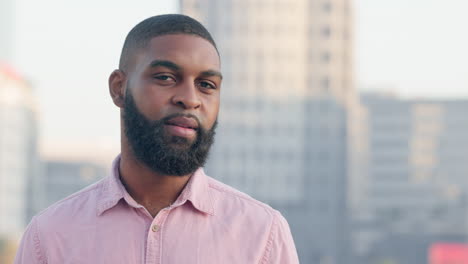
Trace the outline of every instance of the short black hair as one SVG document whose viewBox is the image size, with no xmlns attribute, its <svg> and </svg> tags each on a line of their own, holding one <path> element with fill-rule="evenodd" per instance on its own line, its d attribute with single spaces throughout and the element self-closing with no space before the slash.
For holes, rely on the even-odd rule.
<svg viewBox="0 0 468 264">
<path fill-rule="evenodd" d="M 198 21 L 188 16 L 179 14 L 166 14 L 164 15 L 159 15 L 147 18 L 136 25 L 128 34 L 125 40 L 121 54 L 119 64 L 119 69 L 125 71 L 132 57 L 139 50 L 146 47 L 152 38 L 163 35 L 178 34 L 186 34 L 198 36 L 210 42 L 215 48 L 218 53 L 216 45 L 211 35 L 205 27 Z"/>
</svg>

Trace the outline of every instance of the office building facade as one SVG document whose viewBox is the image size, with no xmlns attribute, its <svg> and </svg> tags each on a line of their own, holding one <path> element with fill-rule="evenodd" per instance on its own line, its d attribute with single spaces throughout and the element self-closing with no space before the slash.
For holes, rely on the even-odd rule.
<svg viewBox="0 0 468 264">
<path fill-rule="evenodd" d="M 369 162 L 370 187 L 369 198 L 370 213 L 373 217 L 374 240 L 371 244 L 400 250 L 393 254 L 405 257 L 412 263 L 425 263 L 426 252 L 431 243 L 443 241 L 461 242 L 468 237 L 467 215 L 468 211 L 468 182 L 466 176 L 468 169 L 468 117 L 468 100 L 404 100 L 395 95 L 370 93 L 361 97 L 369 112 L 369 143 L 370 147 Z M 416 247 L 397 247 L 406 243 L 410 241 Z M 416 254 L 417 244 L 421 244 L 420 249 Z M 376 249 L 369 246 L 370 254 Z M 417 259 L 418 255 L 424 258 Z"/>
</svg>

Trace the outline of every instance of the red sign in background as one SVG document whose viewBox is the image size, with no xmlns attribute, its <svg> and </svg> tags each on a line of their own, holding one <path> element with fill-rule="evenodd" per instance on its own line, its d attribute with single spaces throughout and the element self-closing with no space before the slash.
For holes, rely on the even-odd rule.
<svg viewBox="0 0 468 264">
<path fill-rule="evenodd" d="M 429 251 L 429 264 L 468 264 L 468 244 L 446 243 L 438 243 L 432 245 Z"/>
</svg>

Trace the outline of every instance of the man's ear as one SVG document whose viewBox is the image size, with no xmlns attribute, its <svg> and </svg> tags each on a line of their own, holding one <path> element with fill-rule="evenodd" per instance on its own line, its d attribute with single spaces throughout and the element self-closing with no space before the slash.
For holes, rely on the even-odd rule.
<svg viewBox="0 0 468 264">
<path fill-rule="evenodd" d="M 115 105 L 121 108 L 123 108 L 124 104 L 124 98 L 126 82 L 126 77 L 124 72 L 118 69 L 113 71 L 109 77 L 108 83 L 109 85 L 109 91 L 112 99 Z"/>
</svg>

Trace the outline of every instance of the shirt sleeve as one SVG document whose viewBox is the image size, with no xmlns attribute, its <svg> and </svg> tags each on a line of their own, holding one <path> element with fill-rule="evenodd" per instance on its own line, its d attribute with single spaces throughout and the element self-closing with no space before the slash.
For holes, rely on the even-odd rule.
<svg viewBox="0 0 468 264">
<path fill-rule="evenodd" d="M 42 254 L 41 246 L 38 234 L 37 225 L 37 221 L 34 217 L 31 222 L 28 226 L 23 236 L 18 250 L 15 257 L 14 264 L 47 264 Z"/>
<path fill-rule="evenodd" d="M 298 264 L 299 262 L 297 253 L 296 249 L 289 226 L 285 218 L 277 211 L 275 211 L 273 223 L 271 230 L 270 236 L 262 263 L 265 264 Z"/>
</svg>

